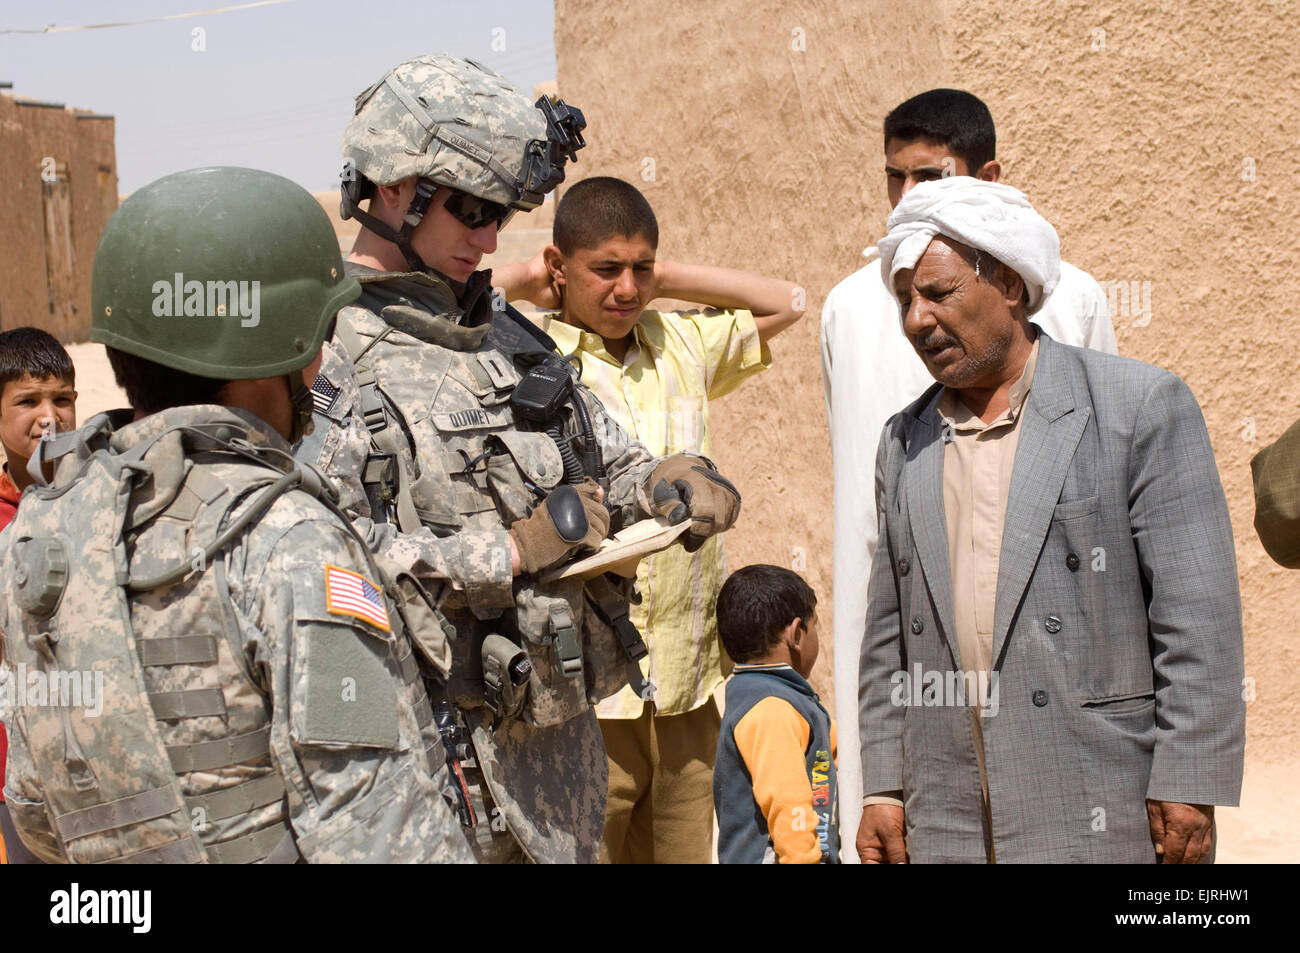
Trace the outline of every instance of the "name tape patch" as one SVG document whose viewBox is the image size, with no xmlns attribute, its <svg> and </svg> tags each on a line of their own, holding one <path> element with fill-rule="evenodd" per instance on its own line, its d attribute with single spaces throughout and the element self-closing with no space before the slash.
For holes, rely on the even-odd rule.
<svg viewBox="0 0 1300 953">
<path fill-rule="evenodd" d="M 442 432 L 487 428 L 495 425 L 497 420 L 485 410 L 480 408 L 470 408 L 449 413 L 435 414 L 434 419 L 435 426 Z"/>
</svg>

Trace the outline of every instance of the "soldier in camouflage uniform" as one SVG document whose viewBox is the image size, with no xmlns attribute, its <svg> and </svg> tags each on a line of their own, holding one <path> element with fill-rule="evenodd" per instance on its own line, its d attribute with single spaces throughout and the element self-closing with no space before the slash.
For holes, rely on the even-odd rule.
<svg viewBox="0 0 1300 953">
<path fill-rule="evenodd" d="M 472 854 L 451 808 L 445 757 L 401 617 L 384 595 L 382 577 L 320 474 L 292 460 L 291 446 L 311 423 L 310 391 L 321 347 L 339 308 L 360 294 L 356 281 L 345 276 L 333 231 L 318 204 L 297 185 L 268 173 L 214 167 L 171 175 L 134 193 L 110 220 L 94 261 L 92 338 L 103 343 L 135 410 L 100 415 L 79 431 L 43 443 L 35 461 L 56 460 L 53 484 L 34 487 L 0 546 L 0 611 L 5 663 L 50 682 L 82 670 L 100 679 L 100 711 L 28 696 L 15 706 L 5 795 L 24 843 L 49 862 L 471 862 Z"/>
<path fill-rule="evenodd" d="M 534 209 L 563 178 L 563 164 L 581 145 L 582 114 L 560 102 L 531 103 L 499 76 L 470 61 L 439 55 L 402 63 L 361 94 L 344 139 L 343 213 L 364 225 L 346 267 L 364 288 L 358 303 L 340 311 L 338 329 L 316 382 L 317 432 L 295 451 L 343 483 L 360 531 L 405 585 L 409 605 L 434 604 L 451 624 L 414 627 L 462 794 L 461 815 L 481 860 L 594 861 L 598 856 L 608 781 L 603 744 L 591 704 L 625 684 L 645 646 L 627 619 L 630 582 L 553 580 L 544 571 L 591 549 L 607 532 L 653 515 L 692 520 L 691 541 L 728 528 L 739 514 L 739 493 L 701 456 L 654 459 L 615 424 L 546 337 L 492 293 L 489 271 L 476 271 L 481 256 L 495 249 L 497 231 L 516 210 Z"/>
</svg>

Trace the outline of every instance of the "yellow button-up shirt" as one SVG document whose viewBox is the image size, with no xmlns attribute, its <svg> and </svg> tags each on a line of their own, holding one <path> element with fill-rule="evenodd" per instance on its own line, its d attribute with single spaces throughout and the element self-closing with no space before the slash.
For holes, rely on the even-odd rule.
<svg viewBox="0 0 1300 953">
<path fill-rule="evenodd" d="M 708 402 L 733 390 L 746 378 L 770 365 L 770 354 L 760 343 L 754 319 L 749 311 L 708 309 L 684 312 L 644 311 L 634 328 L 633 339 L 621 363 L 607 351 L 600 336 L 563 323 L 556 314 L 543 316 L 539 322 L 565 355 L 580 354 L 583 383 L 597 395 L 613 418 L 655 456 L 687 451 L 711 455 Z M 678 715 L 695 709 L 708 700 L 730 670 L 717 635 L 715 603 L 727 570 L 721 537 L 714 536 L 692 555 L 676 544 L 641 561 L 636 577 L 642 603 L 630 607 L 630 617 L 647 642 L 649 653 L 641 668 L 655 686 L 655 715 Z M 628 687 L 597 705 L 599 718 L 632 719 L 642 716 L 645 703 Z"/>
</svg>

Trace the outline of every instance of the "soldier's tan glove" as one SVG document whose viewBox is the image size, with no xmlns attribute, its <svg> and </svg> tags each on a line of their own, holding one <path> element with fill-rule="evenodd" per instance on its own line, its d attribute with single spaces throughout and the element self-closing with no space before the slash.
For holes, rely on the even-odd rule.
<svg viewBox="0 0 1300 953">
<path fill-rule="evenodd" d="M 562 485 L 551 491 L 546 498 L 527 518 L 516 521 L 508 530 L 520 555 L 520 569 L 523 574 L 533 574 L 561 562 L 572 553 L 585 548 L 594 550 L 607 535 L 610 523 L 610 514 L 598 497 L 602 491 L 594 480 L 588 478 L 580 485 Z"/>
<path fill-rule="evenodd" d="M 665 457 L 650 475 L 646 483 L 654 512 L 676 523 L 689 517 L 692 527 L 682 538 L 683 548 L 690 553 L 698 550 L 708 536 L 728 530 L 735 523 L 740 511 L 741 497 L 735 486 L 718 472 L 707 458 L 682 454 Z"/>
</svg>

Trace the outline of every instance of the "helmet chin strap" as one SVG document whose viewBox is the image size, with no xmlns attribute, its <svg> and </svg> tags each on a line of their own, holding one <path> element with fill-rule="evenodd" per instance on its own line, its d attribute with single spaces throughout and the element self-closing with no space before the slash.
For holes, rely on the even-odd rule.
<svg viewBox="0 0 1300 953">
<path fill-rule="evenodd" d="M 314 425 L 313 420 L 314 402 L 311 390 L 304 382 L 304 376 L 301 369 L 287 373 L 285 377 L 293 409 L 293 415 L 289 443 L 294 446 L 304 437 L 312 432 Z"/>
<path fill-rule="evenodd" d="M 398 246 L 411 272 L 434 272 L 432 268 L 425 264 L 411 246 L 411 237 L 425 215 L 438 186 L 431 180 L 422 178 L 417 181 L 416 191 L 404 215 L 401 229 L 397 229 L 368 212 L 360 209 L 358 200 L 344 188 L 341 212 L 343 218 L 356 218 L 366 229 Z"/>
</svg>

